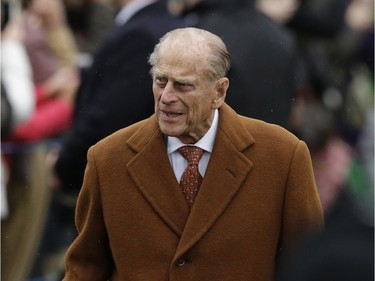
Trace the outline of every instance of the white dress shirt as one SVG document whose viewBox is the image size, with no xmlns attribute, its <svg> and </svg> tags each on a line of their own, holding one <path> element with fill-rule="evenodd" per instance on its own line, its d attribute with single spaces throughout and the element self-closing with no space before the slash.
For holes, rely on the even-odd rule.
<svg viewBox="0 0 375 281">
<path fill-rule="evenodd" d="M 205 151 L 199 163 L 199 171 L 203 178 L 204 177 L 207 167 L 213 148 L 218 126 L 219 113 L 216 108 L 214 115 L 213 123 L 210 128 L 204 136 L 196 143 L 193 145 L 201 148 Z M 179 148 L 187 144 L 182 143 L 178 138 L 174 137 L 167 137 L 167 150 L 169 159 L 177 180 L 179 182 L 183 173 L 185 170 L 188 164 L 187 160 L 178 152 Z"/>
</svg>

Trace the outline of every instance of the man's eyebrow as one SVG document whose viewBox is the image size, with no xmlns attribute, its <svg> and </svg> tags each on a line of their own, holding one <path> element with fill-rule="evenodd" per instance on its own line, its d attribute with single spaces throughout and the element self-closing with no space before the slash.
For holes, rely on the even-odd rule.
<svg viewBox="0 0 375 281">
<path fill-rule="evenodd" d="M 163 76 L 162 73 L 159 68 L 155 67 L 153 70 L 154 75 L 157 76 L 155 75 L 159 76 Z"/>
<path fill-rule="evenodd" d="M 191 85 L 195 85 L 197 84 L 195 79 L 181 78 L 182 79 L 176 78 L 174 81 L 174 83 L 184 84 Z"/>
<path fill-rule="evenodd" d="M 162 77 L 163 75 L 159 72 L 158 71 L 154 71 L 154 76 L 157 77 Z"/>
<path fill-rule="evenodd" d="M 177 84 L 181 84 L 192 85 L 192 86 L 196 85 L 196 81 L 195 79 L 181 78 L 177 78 L 173 79 L 171 78 L 159 71 L 155 70 L 154 73 L 154 77 L 157 78 L 165 78 L 172 81 L 173 83 Z"/>
<path fill-rule="evenodd" d="M 190 80 L 178 79 L 174 81 L 174 83 L 183 84 L 189 85 L 193 85 L 194 84 L 193 81 Z"/>
</svg>

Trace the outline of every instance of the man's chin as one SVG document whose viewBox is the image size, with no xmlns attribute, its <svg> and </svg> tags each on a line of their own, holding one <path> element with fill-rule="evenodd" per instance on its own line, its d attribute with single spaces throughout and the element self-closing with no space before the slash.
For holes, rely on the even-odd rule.
<svg viewBox="0 0 375 281">
<path fill-rule="evenodd" d="M 180 133 L 176 128 L 172 128 L 172 126 L 163 122 L 159 122 L 159 126 L 162 133 L 165 135 L 173 137 L 177 137 L 181 134 Z M 175 127 L 174 125 L 173 127 Z"/>
</svg>

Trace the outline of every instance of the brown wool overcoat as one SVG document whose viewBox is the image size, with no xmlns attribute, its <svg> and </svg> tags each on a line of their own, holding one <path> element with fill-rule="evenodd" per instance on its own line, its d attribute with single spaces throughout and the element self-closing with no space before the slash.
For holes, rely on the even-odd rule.
<svg viewBox="0 0 375 281">
<path fill-rule="evenodd" d="M 323 215 L 314 179 L 309 151 L 304 143 L 281 127 L 238 115 L 225 103 L 220 110 L 218 132 L 207 170 L 196 201 L 190 213 L 168 159 L 164 138 L 158 128 L 156 115 L 115 133 L 90 148 L 83 186 L 77 202 L 76 221 L 79 234 L 66 254 L 66 281 L 71 280 L 176 281 L 272 281 L 277 257 L 295 243 L 307 232 L 320 230 L 323 226 Z"/>
</svg>

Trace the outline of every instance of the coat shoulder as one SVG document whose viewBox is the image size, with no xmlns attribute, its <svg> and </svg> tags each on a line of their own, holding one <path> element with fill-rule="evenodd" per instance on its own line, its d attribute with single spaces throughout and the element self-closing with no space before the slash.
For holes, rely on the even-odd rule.
<svg viewBox="0 0 375 281">
<path fill-rule="evenodd" d="M 296 144 L 301 140 L 297 136 L 283 127 L 279 125 L 270 123 L 257 119 L 249 118 L 244 116 L 240 116 L 242 122 L 247 129 L 249 133 L 253 136 L 256 141 L 264 140 L 265 141 L 272 142 L 280 144 L 283 143 L 291 145 L 292 144 Z"/>
<path fill-rule="evenodd" d="M 103 150 L 108 152 L 108 150 L 113 150 L 124 149 L 127 144 L 128 141 L 136 134 L 141 130 L 143 130 L 143 129 L 146 124 L 148 119 L 147 119 L 140 121 L 133 124 L 124 128 L 118 130 L 96 143 L 94 146 L 97 151 L 101 151 Z"/>
<path fill-rule="evenodd" d="M 241 116 L 242 121 L 245 126 L 252 135 L 260 137 L 266 137 L 272 139 L 285 139 L 286 141 L 297 142 L 300 140 L 294 134 L 283 127 L 279 125 L 270 123 L 257 119 L 250 118 L 243 116 Z"/>
</svg>

